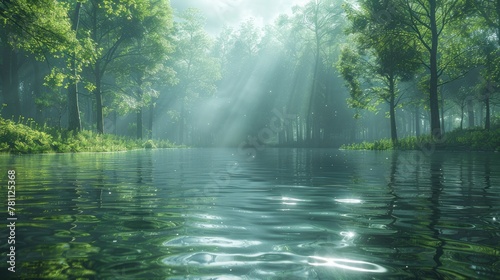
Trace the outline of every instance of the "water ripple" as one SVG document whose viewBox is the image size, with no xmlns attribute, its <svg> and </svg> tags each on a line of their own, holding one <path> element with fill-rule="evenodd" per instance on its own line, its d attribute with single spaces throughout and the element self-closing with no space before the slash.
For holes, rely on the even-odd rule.
<svg viewBox="0 0 500 280">
<path fill-rule="evenodd" d="M 99 279 L 446 279 L 492 279 L 499 275 L 500 248 L 500 156 L 486 153 L 436 153 L 424 157 L 416 152 L 353 152 L 324 149 L 269 149 L 261 150 L 251 161 L 228 149 L 199 149 L 136 151 L 126 153 L 7 156 L 0 157 L 0 169 L 6 170 L 14 165 L 19 176 L 20 191 L 16 203 L 19 215 L 15 253 L 23 259 L 19 268 L 24 278 Z M 237 166 L 238 170 L 228 169 L 228 165 Z M 8 235 L 4 227 L 1 234 Z"/>
</svg>

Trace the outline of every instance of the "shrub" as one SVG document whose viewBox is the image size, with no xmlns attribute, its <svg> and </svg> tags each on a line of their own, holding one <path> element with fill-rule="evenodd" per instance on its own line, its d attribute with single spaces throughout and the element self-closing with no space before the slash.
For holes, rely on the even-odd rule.
<svg viewBox="0 0 500 280">
<path fill-rule="evenodd" d="M 473 150 L 496 151 L 500 151 L 500 129 L 497 129 L 488 131 L 481 129 L 476 128 L 472 129 L 451 131 L 445 134 L 444 143 L 440 144 L 436 144 L 436 148 L 440 149 L 455 150 Z M 390 140 L 391 139 L 383 139 L 372 142 L 366 142 L 343 145 L 342 144 L 341 149 L 358 150 L 386 150 L 390 149 L 413 150 L 417 150 L 422 149 L 423 146 L 435 143 L 431 135 L 417 137 L 413 136 L 400 139 L 394 146 Z"/>
<path fill-rule="evenodd" d="M 72 152 L 78 152 L 83 151 L 90 152 L 119 151 L 143 148 L 154 148 L 158 147 L 165 148 L 177 147 L 168 141 L 159 141 L 149 140 L 145 142 L 109 134 L 101 135 L 88 130 L 77 132 L 53 128 L 46 125 L 41 127 L 34 125 L 31 119 L 26 120 L 29 125 L 23 124 L 25 118 L 20 118 L 18 123 L 0 118 L 0 152 L 19 153 Z"/>
<path fill-rule="evenodd" d="M 155 149 L 157 148 L 153 141 L 151 140 L 149 140 L 147 141 L 143 144 L 143 147 L 146 149 Z"/>
</svg>

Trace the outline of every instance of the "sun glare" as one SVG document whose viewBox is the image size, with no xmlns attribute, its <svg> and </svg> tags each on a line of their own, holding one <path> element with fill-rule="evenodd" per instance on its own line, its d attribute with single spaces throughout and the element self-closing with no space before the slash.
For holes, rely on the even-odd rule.
<svg viewBox="0 0 500 280">
<path fill-rule="evenodd" d="M 313 260 L 309 262 L 310 265 L 315 266 L 321 266 L 339 268 L 361 272 L 374 273 L 383 273 L 387 272 L 387 269 L 377 264 L 372 263 L 363 261 L 355 260 L 344 258 L 331 258 L 315 256 L 308 257 Z"/>
</svg>

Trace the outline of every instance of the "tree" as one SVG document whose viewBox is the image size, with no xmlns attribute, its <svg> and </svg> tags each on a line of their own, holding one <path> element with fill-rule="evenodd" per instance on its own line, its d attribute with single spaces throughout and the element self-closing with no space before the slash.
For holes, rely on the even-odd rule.
<svg viewBox="0 0 500 280">
<path fill-rule="evenodd" d="M 184 144 L 187 139 L 187 121 L 190 111 L 188 107 L 201 96 L 211 95 L 215 92 L 216 88 L 215 82 L 220 79 L 220 66 L 215 58 L 210 55 L 212 43 L 211 39 L 204 30 L 204 22 L 205 20 L 198 10 L 194 9 L 188 9 L 179 15 L 179 21 L 175 23 L 176 32 L 174 36 L 174 40 L 176 49 L 173 55 L 175 62 L 174 66 L 179 82 L 175 89 L 179 103 L 178 122 L 178 141 Z"/>
<path fill-rule="evenodd" d="M 148 16 L 142 20 L 142 28 L 144 31 L 136 37 L 131 39 L 131 43 L 120 52 L 127 55 L 118 58 L 112 70 L 116 73 L 117 81 L 122 91 L 133 97 L 134 102 L 124 102 L 136 112 L 137 130 L 136 136 L 139 140 L 143 138 L 143 114 L 144 108 L 149 108 L 151 114 L 147 129 L 149 138 L 152 132 L 152 117 L 154 109 L 154 104 L 160 91 L 159 87 L 163 85 L 171 85 L 175 83 L 175 74 L 172 69 L 166 66 L 167 60 L 171 58 L 169 56 L 173 51 L 173 46 L 168 38 L 171 34 L 173 25 L 171 9 L 167 1 L 161 0 L 152 1 Z"/>
<path fill-rule="evenodd" d="M 316 0 L 309 2 L 302 7 L 298 6 L 294 7 L 294 20 L 296 28 L 303 35 L 302 39 L 308 44 L 313 55 L 313 69 L 311 85 L 309 93 L 309 97 L 306 128 L 306 139 L 315 145 L 320 145 L 325 139 L 326 116 L 325 112 L 325 108 L 327 93 L 324 91 L 325 87 L 321 85 L 322 79 L 320 77 L 326 69 L 333 67 L 333 62 L 326 63 L 326 52 L 334 43 L 335 37 L 339 35 L 342 17 L 341 16 L 341 9 L 337 1 L 331 0 Z"/>
<path fill-rule="evenodd" d="M 491 125 L 490 116 L 491 115 L 490 111 L 491 95 L 499 90 L 500 72 L 500 0 L 471 0 L 478 19 L 477 26 L 478 33 L 480 40 L 478 43 L 483 61 L 483 67 L 482 75 L 484 79 L 480 85 L 480 99 L 484 101 L 486 109 L 485 129 L 489 130 Z M 496 42 L 492 39 L 496 37 Z"/>
<path fill-rule="evenodd" d="M 73 52 L 73 57 L 71 60 L 70 68 L 73 73 L 74 77 L 72 82 L 68 89 L 68 129 L 71 130 L 78 131 L 82 129 L 81 125 L 80 112 L 78 98 L 78 80 L 79 72 L 77 68 L 77 57 L 76 52 Z M 82 3 L 78 1 L 75 5 L 74 13 L 72 19 L 72 30 L 78 35 L 78 30 L 80 18 L 80 12 Z"/>
<path fill-rule="evenodd" d="M 50 56 L 55 56 L 60 57 L 72 50 L 81 48 L 76 39 L 75 33 L 71 29 L 71 24 L 67 16 L 67 9 L 63 4 L 57 1 L 44 0 L 36 1 L 19 0 L 15 1 L 9 0 L 0 2 L 0 24 L 1 28 L 0 33 L 1 38 L 0 43 L 2 50 L 2 94 L 7 107 L 3 113 L 4 116 L 8 117 L 20 115 L 21 111 L 19 99 L 19 76 L 18 72 L 20 68 L 19 54 L 23 51 L 34 54 L 39 60 L 43 60 Z"/>
<path fill-rule="evenodd" d="M 495 92 L 499 91 L 500 87 L 498 82 L 500 79 L 500 68 L 498 64 L 500 61 L 499 56 L 500 52 L 500 48 L 494 46 L 494 43 L 490 41 L 486 41 L 480 46 L 480 51 L 482 55 L 483 66 L 481 75 L 482 77 L 481 81 L 477 84 L 479 95 L 479 100 L 483 101 L 486 109 L 485 118 L 485 124 L 484 128 L 489 131 L 491 127 L 491 104 L 492 96 Z"/>
<path fill-rule="evenodd" d="M 397 21 L 380 21 L 380 14 L 381 8 L 388 4 L 387 1 L 361 1 L 359 7 L 355 8 L 351 7 L 347 9 L 348 18 L 351 22 L 350 32 L 354 38 L 357 50 L 344 49 L 338 65 L 341 74 L 347 82 L 351 95 L 350 104 L 356 108 L 366 108 L 372 100 L 384 100 L 389 106 L 391 136 L 392 142 L 397 143 L 397 134 L 395 110 L 401 98 L 397 86 L 398 82 L 411 79 L 420 67 L 420 54 L 413 39 Z M 369 90 L 362 90 L 360 82 L 355 80 L 364 78 L 364 84 L 369 86 Z M 375 99 L 364 95 L 375 95 Z M 358 51 L 363 55 L 357 55 Z"/>
<path fill-rule="evenodd" d="M 441 49 L 441 44 L 444 38 L 453 38 L 453 34 L 447 34 L 447 28 L 464 18 L 466 14 L 471 10 L 466 0 L 459 0 L 421 0 L 417 1 L 405 0 L 398 0 L 392 5 L 385 6 L 392 16 L 406 25 L 410 34 L 419 42 L 420 46 L 424 49 L 426 54 L 422 60 L 423 65 L 428 69 L 430 77 L 429 80 L 429 101 L 431 133 L 436 139 L 440 139 L 442 135 L 439 113 L 439 94 L 438 89 L 440 84 L 439 80 L 447 69 L 451 60 L 458 60 L 466 56 L 463 52 L 457 56 L 449 57 L 447 61 L 443 61 L 443 57 Z"/>
<path fill-rule="evenodd" d="M 253 19 L 248 19 L 233 29 L 227 28 L 220 33 L 216 40 L 213 51 L 221 65 L 222 79 L 217 82 L 217 99 L 226 102 L 218 102 L 220 125 L 215 125 L 214 129 L 219 137 L 218 141 L 231 145 L 238 145 L 250 135 L 255 135 L 264 124 L 268 107 L 273 105 L 272 98 L 268 93 L 273 90 L 268 87 L 267 78 L 274 74 L 274 62 L 277 57 L 268 57 L 263 52 L 262 31 L 255 23 Z M 216 122 L 212 119 L 211 123 Z"/>
<path fill-rule="evenodd" d="M 110 74 L 111 66 L 119 58 L 133 54 L 127 52 L 127 46 L 133 43 L 133 39 L 140 38 L 146 30 L 142 27 L 142 21 L 148 17 L 154 3 L 147 0 L 138 0 L 118 1 L 110 0 L 106 1 L 90 0 L 83 5 L 82 9 L 81 24 L 83 31 L 88 32 L 95 44 L 92 63 L 88 65 L 87 69 L 93 85 L 88 87 L 93 92 L 96 102 L 96 127 L 98 133 L 104 133 L 103 97 L 104 89 L 104 79 Z"/>
<path fill-rule="evenodd" d="M 498 45 L 500 45 L 500 0 L 471 0 L 473 4 L 475 10 L 477 14 L 482 20 L 483 26 L 486 26 L 492 30 L 496 34 L 496 38 L 498 42 Z"/>
</svg>

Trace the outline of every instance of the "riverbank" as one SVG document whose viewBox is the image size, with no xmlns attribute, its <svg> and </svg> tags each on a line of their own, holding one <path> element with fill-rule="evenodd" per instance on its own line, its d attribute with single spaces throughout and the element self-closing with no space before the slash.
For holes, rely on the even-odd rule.
<svg viewBox="0 0 500 280">
<path fill-rule="evenodd" d="M 351 150 L 415 150 L 428 149 L 430 148 L 438 150 L 478 151 L 491 151 L 500 152 L 500 129 L 497 129 L 488 131 L 481 129 L 469 129 L 459 130 L 460 129 L 449 132 L 447 132 L 441 140 L 437 141 L 435 140 L 429 135 L 417 137 L 408 137 L 399 139 L 395 145 L 390 139 L 383 139 L 372 142 L 368 142 L 354 143 L 346 145 L 342 145 L 340 149 Z"/>
<path fill-rule="evenodd" d="M 100 134 L 87 130 L 76 132 L 45 126 L 39 126 L 33 121 L 29 119 L 24 122 L 17 122 L 0 118 L 0 153 L 26 154 L 41 153 L 91 152 L 100 152 L 121 151 L 146 148 L 172 148 L 180 146 L 164 140 L 139 140 L 126 137 L 109 134 Z"/>
</svg>

